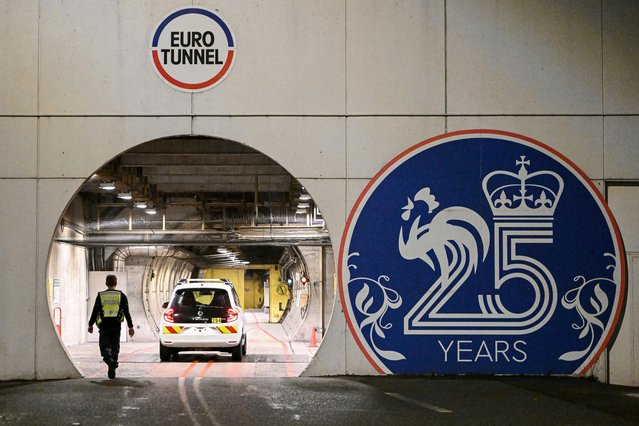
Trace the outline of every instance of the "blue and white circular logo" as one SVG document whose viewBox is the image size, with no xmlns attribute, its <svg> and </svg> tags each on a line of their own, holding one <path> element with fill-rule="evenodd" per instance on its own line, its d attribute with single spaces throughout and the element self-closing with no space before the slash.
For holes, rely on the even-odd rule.
<svg viewBox="0 0 639 426">
<path fill-rule="evenodd" d="M 405 151 L 383 168 L 364 190 L 350 214 L 342 240 L 338 267 L 340 292 L 349 326 L 364 355 L 380 373 L 409 374 L 583 374 L 589 370 L 613 337 L 619 322 L 626 292 L 625 254 L 619 230 L 605 201 L 590 180 L 564 156 L 541 143 L 520 135 L 494 130 L 475 130 L 450 133 L 429 139 Z"/>
</svg>

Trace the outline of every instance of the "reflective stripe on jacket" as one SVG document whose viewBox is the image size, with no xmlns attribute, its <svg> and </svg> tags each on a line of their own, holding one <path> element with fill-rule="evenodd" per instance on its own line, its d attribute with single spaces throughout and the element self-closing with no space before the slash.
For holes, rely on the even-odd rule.
<svg viewBox="0 0 639 426">
<path fill-rule="evenodd" d="M 113 318 L 118 317 L 119 311 L 120 310 L 121 292 L 117 291 L 111 291 L 107 290 L 99 293 L 102 306 L 102 311 L 105 318 Z"/>
</svg>

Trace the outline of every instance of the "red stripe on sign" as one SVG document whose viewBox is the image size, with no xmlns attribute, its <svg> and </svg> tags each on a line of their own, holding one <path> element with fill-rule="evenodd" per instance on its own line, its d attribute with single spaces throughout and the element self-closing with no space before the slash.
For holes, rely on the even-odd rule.
<svg viewBox="0 0 639 426">
<path fill-rule="evenodd" d="M 225 63 L 223 67 L 214 77 L 209 80 L 199 84 L 188 85 L 190 89 L 198 89 L 202 88 L 207 87 L 214 84 L 223 78 L 226 74 L 232 63 L 234 55 L 234 50 L 229 50 Z"/>
<path fill-rule="evenodd" d="M 234 50 L 229 50 L 225 63 L 221 70 L 209 80 L 199 83 L 191 84 L 182 82 L 169 75 L 163 67 L 159 59 L 158 50 L 153 50 L 152 55 L 156 68 L 165 79 L 172 84 L 181 88 L 189 90 L 195 90 L 207 87 L 213 85 L 224 77 L 232 63 L 234 55 Z"/>
</svg>

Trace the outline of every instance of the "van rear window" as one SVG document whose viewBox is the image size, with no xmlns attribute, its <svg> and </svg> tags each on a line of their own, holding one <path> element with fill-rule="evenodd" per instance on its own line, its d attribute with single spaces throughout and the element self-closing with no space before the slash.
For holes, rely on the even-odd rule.
<svg viewBox="0 0 639 426">
<path fill-rule="evenodd" d="M 176 292 L 170 306 L 174 311 L 175 322 L 182 323 L 219 323 L 227 322 L 228 311 L 231 307 L 230 296 L 226 289 L 183 289 Z"/>
</svg>

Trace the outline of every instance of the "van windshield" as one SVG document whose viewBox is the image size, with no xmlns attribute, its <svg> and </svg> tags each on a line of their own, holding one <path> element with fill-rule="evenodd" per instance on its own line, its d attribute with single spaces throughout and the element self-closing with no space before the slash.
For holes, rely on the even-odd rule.
<svg viewBox="0 0 639 426">
<path fill-rule="evenodd" d="M 173 315 L 176 323 L 220 323 L 227 322 L 228 311 L 231 307 L 229 292 L 225 289 L 184 289 L 176 291 L 169 307 L 173 309 L 174 313 Z"/>
</svg>

